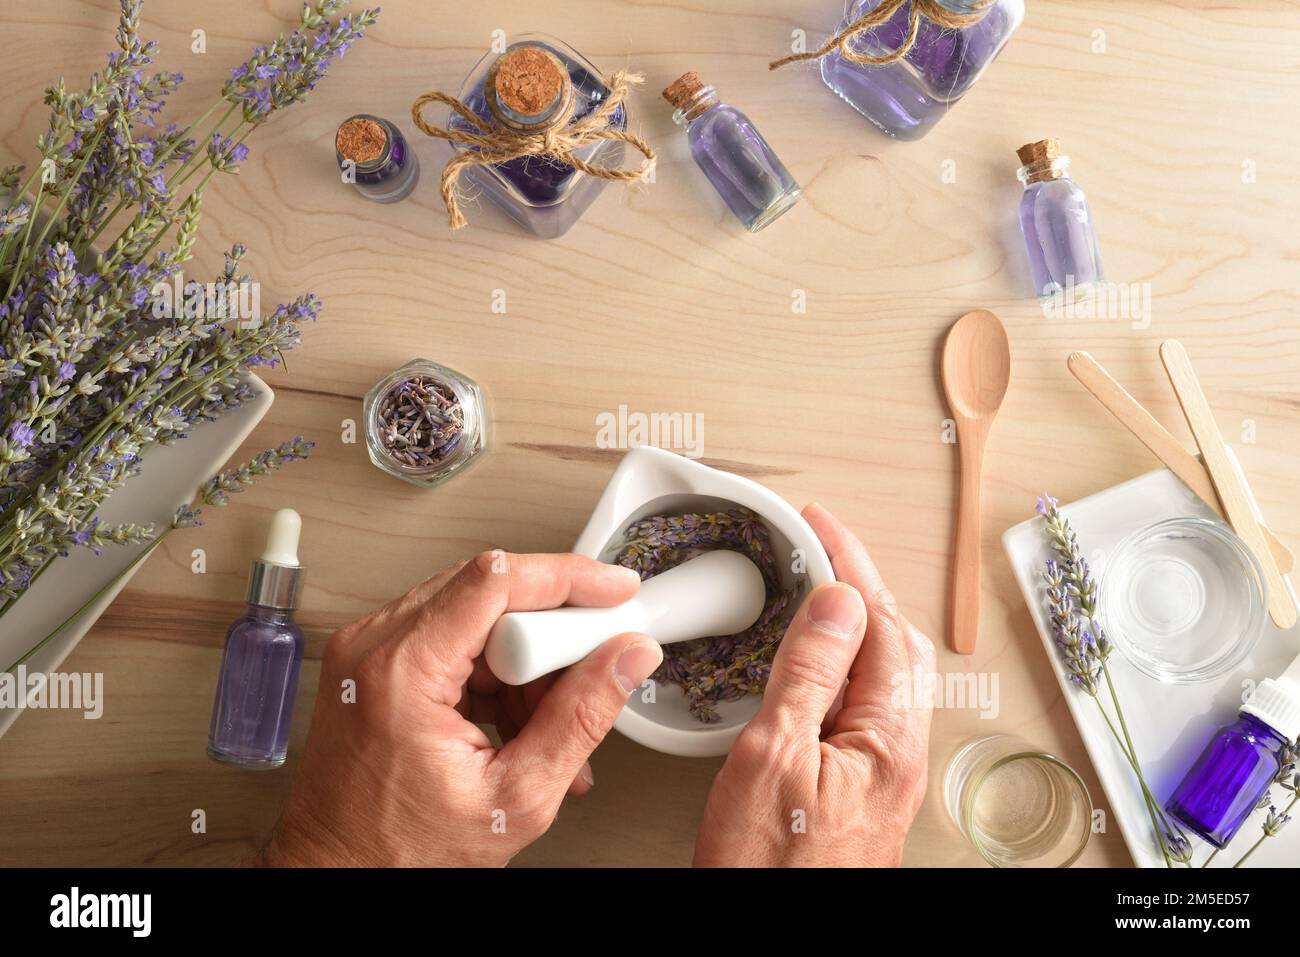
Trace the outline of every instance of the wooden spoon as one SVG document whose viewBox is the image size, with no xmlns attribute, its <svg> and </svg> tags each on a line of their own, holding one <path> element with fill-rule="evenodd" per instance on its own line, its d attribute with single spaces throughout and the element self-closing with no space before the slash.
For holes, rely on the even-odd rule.
<svg viewBox="0 0 1300 957">
<path fill-rule="evenodd" d="M 961 317 L 948 332 L 943 350 L 942 373 L 944 391 L 956 425 L 960 464 L 957 516 L 953 550 L 949 608 L 949 640 L 954 651 L 963 654 L 974 653 L 979 625 L 981 578 L 981 536 L 980 489 L 983 455 L 988 433 L 1009 386 L 1011 362 L 1009 340 L 1000 318 L 986 310 L 975 310 Z"/>
</svg>

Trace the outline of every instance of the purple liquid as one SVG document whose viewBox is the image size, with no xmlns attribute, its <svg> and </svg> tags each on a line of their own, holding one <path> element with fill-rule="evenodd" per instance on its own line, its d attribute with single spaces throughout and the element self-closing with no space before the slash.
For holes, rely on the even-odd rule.
<svg viewBox="0 0 1300 957">
<path fill-rule="evenodd" d="M 877 66 L 852 63 L 837 52 L 823 58 L 821 67 L 824 83 L 888 135 L 907 140 L 920 138 L 966 93 L 1001 50 L 1024 17 L 1023 0 L 998 0 L 978 22 L 962 31 L 944 30 L 925 17 L 920 18 L 916 43 L 901 61 Z M 855 52 L 877 56 L 898 48 L 906 35 L 911 4 L 902 7 L 886 24 L 852 41 Z M 842 29 L 878 5 L 878 0 L 855 0 L 842 24 Z"/>
<path fill-rule="evenodd" d="M 1029 258 L 1031 275 L 1035 290 L 1041 296 L 1051 295 L 1071 285 L 1083 286 L 1102 280 L 1102 267 L 1093 224 L 1085 194 L 1067 175 L 1057 179 L 1027 184 L 1020 206 L 1020 222 Z"/>
<path fill-rule="evenodd" d="M 359 165 L 352 169 L 353 182 L 357 190 L 369 199 L 384 203 L 397 202 L 407 197 L 415 187 L 419 178 L 418 157 L 411 151 L 405 138 L 397 127 L 385 120 L 365 114 L 358 115 L 383 125 L 390 142 L 388 156 L 381 165 L 373 169 L 366 169 Z M 336 146 L 336 156 L 341 170 L 347 168 L 345 159 Z"/>
<path fill-rule="evenodd" d="M 542 157 L 526 157 L 486 167 L 473 167 L 465 172 L 464 177 L 524 227 L 542 238 L 556 238 L 571 228 L 607 184 L 607 180 L 582 174 L 569 164 Z M 610 92 L 595 71 L 574 52 L 557 43 L 540 43 L 565 65 L 574 88 L 575 104 L 571 123 L 585 118 L 605 100 Z M 468 108 L 491 126 L 497 125 L 487 103 L 484 82 L 489 56 L 468 83 L 473 88 L 461 97 Z M 599 165 L 618 166 L 624 157 L 624 145 L 617 141 L 604 141 L 577 153 L 582 159 Z M 621 105 L 610 115 L 610 129 L 625 129 L 627 124 L 626 108 Z M 450 128 L 474 131 L 467 121 L 453 113 Z"/>
<path fill-rule="evenodd" d="M 1287 742 L 1279 733 L 1252 715 L 1241 714 L 1236 722 L 1219 730 L 1168 800 L 1167 809 L 1181 824 L 1218 848 L 1225 847 L 1254 810 L 1279 769 L 1278 751 Z"/>
<path fill-rule="evenodd" d="M 731 106 L 720 104 L 710 108 L 690 123 L 688 138 L 694 159 L 731 210 L 748 230 L 757 231 L 772 222 L 796 203 L 799 195 L 799 186 L 768 144 L 746 116 Z"/>
<path fill-rule="evenodd" d="M 285 761 L 296 689 L 305 641 L 290 612 L 250 604 L 245 614 L 234 622 L 228 631 L 210 726 L 208 754 L 226 764 L 249 768 L 272 768 Z"/>
</svg>

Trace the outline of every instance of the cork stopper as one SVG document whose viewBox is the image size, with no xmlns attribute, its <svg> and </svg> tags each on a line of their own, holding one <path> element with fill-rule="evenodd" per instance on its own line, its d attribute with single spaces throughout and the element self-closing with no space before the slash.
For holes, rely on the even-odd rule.
<svg viewBox="0 0 1300 957">
<path fill-rule="evenodd" d="M 1017 175 L 1024 185 L 1053 181 L 1064 176 L 1068 165 L 1068 158 L 1062 155 L 1060 143 L 1057 139 L 1045 139 L 1024 145 L 1016 151 L 1022 165 Z"/>
<path fill-rule="evenodd" d="M 493 86 L 499 105 L 516 117 L 526 119 L 541 117 L 551 112 L 562 99 L 570 82 L 567 71 L 555 56 L 539 46 L 521 45 L 513 48 L 499 58 L 494 65 Z"/>
<path fill-rule="evenodd" d="M 704 85 L 696 72 L 692 71 L 684 74 L 667 87 L 661 95 L 676 109 L 687 109 L 704 88 Z"/>
<path fill-rule="evenodd" d="M 1015 151 L 1023 166 L 1048 165 L 1061 155 L 1060 141 L 1054 139 L 1045 139 L 1024 145 Z"/>
<path fill-rule="evenodd" d="M 388 134 L 380 123 L 371 118 L 356 115 L 341 124 L 336 134 L 336 149 L 342 157 L 358 165 L 372 163 L 383 156 L 388 146 Z"/>
</svg>

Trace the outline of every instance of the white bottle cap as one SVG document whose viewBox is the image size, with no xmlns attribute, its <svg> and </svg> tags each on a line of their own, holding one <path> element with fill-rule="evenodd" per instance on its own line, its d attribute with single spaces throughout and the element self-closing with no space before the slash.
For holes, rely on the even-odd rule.
<svg viewBox="0 0 1300 957">
<path fill-rule="evenodd" d="M 278 609 L 291 610 L 297 608 L 302 572 L 297 553 L 302 522 L 298 513 L 291 509 L 281 509 L 274 514 L 268 534 L 266 547 L 261 556 L 253 561 L 246 600 L 251 604 Z"/>
<path fill-rule="evenodd" d="M 1266 679 L 1259 684 L 1248 703 L 1242 707 L 1241 712 L 1255 717 L 1275 730 L 1289 741 L 1295 742 L 1300 735 L 1300 657 L 1297 657 L 1278 679 Z"/>
<path fill-rule="evenodd" d="M 260 558 L 262 562 L 280 565 L 299 566 L 297 552 L 302 523 L 300 516 L 294 509 L 279 509 L 274 515 L 268 534 L 266 547 Z"/>
</svg>

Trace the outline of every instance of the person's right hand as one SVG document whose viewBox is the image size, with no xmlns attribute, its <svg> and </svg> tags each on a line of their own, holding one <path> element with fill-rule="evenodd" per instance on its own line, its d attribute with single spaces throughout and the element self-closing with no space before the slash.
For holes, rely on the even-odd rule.
<svg viewBox="0 0 1300 957">
<path fill-rule="evenodd" d="M 899 703 L 896 690 L 900 680 L 912 687 L 912 668 L 934 672 L 935 652 L 930 640 L 905 620 L 860 541 L 822 507 L 812 504 L 803 513 L 828 551 L 838 582 L 818 587 L 798 609 L 778 650 L 760 709 L 740 735 L 712 787 L 698 835 L 695 853 L 696 866 L 895 866 L 900 863 L 905 837 L 925 794 L 931 702 Z"/>
<path fill-rule="evenodd" d="M 521 687 L 502 686 L 481 658 L 490 631 L 502 614 L 563 606 L 610 607 L 634 597 L 640 584 L 635 572 L 572 554 L 522 555 L 494 551 L 443 572 L 334 635 L 326 648 L 313 720 L 295 785 L 277 830 L 257 863 L 276 865 L 335 865 L 502 866 L 550 826 L 566 794 L 581 794 L 593 785 L 587 758 L 607 734 L 630 695 L 662 662 L 661 648 L 645 634 L 616 635 L 574 666 Z M 498 750 L 478 725 L 494 724 L 506 743 Z"/>
</svg>

